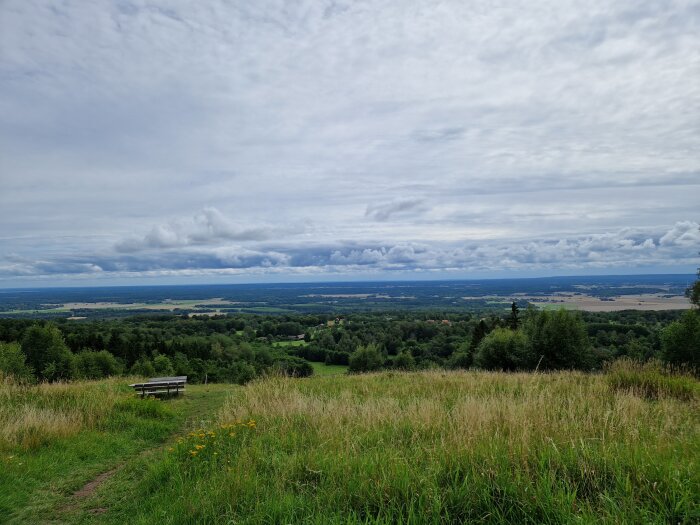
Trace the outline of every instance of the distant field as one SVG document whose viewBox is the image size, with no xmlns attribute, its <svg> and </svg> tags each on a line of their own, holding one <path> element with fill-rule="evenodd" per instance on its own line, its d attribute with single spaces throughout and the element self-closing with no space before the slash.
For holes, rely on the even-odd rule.
<svg viewBox="0 0 700 525">
<path fill-rule="evenodd" d="M 41 310 L 12 310 L 0 312 L 3 314 L 16 314 L 18 315 L 30 313 L 68 313 L 74 310 L 139 310 L 172 311 L 179 309 L 187 309 L 202 310 L 198 313 L 206 314 L 211 312 L 218 313 L 221 308 L 229 308 L 237 303 L 219 298 L 211 299 L 173 300 L 167 299 L 160 302 L 138 302 L 128 303 L 97 301 L 95 302 L 70 302 L 57 304 L 53 305 L 49 304 L 43 304 Z"/>
<path fill-rule="evenodd" d="M 302 340 L 294 340 L 292 341 L 278 341 L 273 343 L 273 346 L 283 347 L 294 346 L 304 346 L 308 343 Z"/>
<path fill-rule="evenodd" d="M 311 362 L 311 364 L 314 370 L 314 375 L 323 376 L 343 374 L 347 373 L 348 367 L 344 365 L 327 365 L 323 363 Z"/>
<path fill-rule="evenodd" d="M 635 275 L 631 276 L 594 276 L 477 280 L 380 282 L 166 286 L 26 289 L 0 290 L 0 316 L 59 317 L 74 311 L 76 316 L 101 317 L 120 317 L 132 312 L 171 312 L 177 309 L 200 315 L 214 315 L 218 313 L 256 313 L 265 314 L 322 313 L 348 314 L 356 312 L 421 311 L 438 309 L 442 312 L 503 312 L 512 300 L 542 304 L 553 304 L 593 311 L 687 309 L 683 294 L 688 285 L 695 280 L 695 275 Z"/>
<path fill-rule="evenodd" d="M 609 312 L 627 310 L 640 310 L 644 311 L 663 310 L 687 310 L 691 306 L 689 300 L 684 296 L 667 296 L 663 294 L 643 294 L 614 296 L 604 299 L 587 295 L 562 294 L 557 296 L 550 296 L 542 303 L 533 304 L 568 308 L 594 312 Z"/>
</svg>

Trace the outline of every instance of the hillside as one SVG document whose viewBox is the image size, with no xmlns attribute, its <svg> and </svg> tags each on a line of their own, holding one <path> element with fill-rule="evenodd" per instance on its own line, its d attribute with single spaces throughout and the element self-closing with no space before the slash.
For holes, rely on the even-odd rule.
<svg viewBox="0 0 700 525">
<path fill-rule="evenodd" d="M 700 408 L 697 382 L 687 377 L 662 377 L 652 371 L 620 369 L 601 376 L 581 373 L 520 374 L 436 371 L 295 379 L 274 377 L 239 386 L 194 389 L 188 400 L 146 401 L 130 399 L 131 395 L 112 381 L 24 388 L 3 386 L 3 400 L 17 414 L 50 410 L 70 417 L 69 403 L 78 404 L 100 392 L 112 400 L 71 434 L 51 434 L 47 425 L 43 442 L 21 441 L 28 428 L 3 433 L 3 468 L 0 476 L 1 512 L 15 523 L 53 519 L 69 523 L 558 523 L 574 521 L 612 523 L 692 523 L 699 515 Z M 38 467 L 51 461 L 64 481 L 49 480 Z M 84 494 L 79 489 L 102 473 L 108 473 Z M 110 439 L 120 444 L 116 455 L 113 447 L 91 448 Z M 64 396 L 40 397 L 42 389 L 62 390 Z M 70 457 L 82 455 L 80 464 Z"/>
</svg>

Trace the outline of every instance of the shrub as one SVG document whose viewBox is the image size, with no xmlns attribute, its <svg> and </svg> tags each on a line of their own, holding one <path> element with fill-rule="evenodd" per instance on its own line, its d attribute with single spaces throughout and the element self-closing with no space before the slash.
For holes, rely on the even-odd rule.
<svg viewBox="0 0 700 525">
<path fill-rule="evenodd" d="M 27 364 L 33 368 L 40 379 L 45 379 L 50 381 L 73 378 L 76 374 L 75 358 L 67 346 L 59 329 L 54 325 L 50 323 L 45 326 L 34 325 L 27 329 L 21 342 L 22 349 L 27 358 Z"/>
<path fill-rule="evenodd" d="M 533 360 L 530 353 L 527 339 L 522 332 L 503 328 L 497 328 L 485 336 L 478 346 L 473 362 L 479 367 L 487 369 L 496 369 L 512 371 L 531 367 Z"/>
<path fill-rule="evenodd" d="M 94 351 L 86 350 L 76 355 L 76 360 L 77 376 L 86 379 L 97 379 L 117 375 L 121 372 L 121 368 L 115 357 L 109 352 L 105 350 L 99 351 Z"/>
<path fill-rule="evenodd" d="M 563 309 L 555 311 L 529 311 L 523 329 L 530 342 L 533 358 L 541 359 L 540 369 L 590 369 L 593 363 L 593 357 L 585 325 L 579 314 Z"/>
<path fill-rule="evenodd" d="M 22 383 L 33 382 L 34 376 L 31 367 L 25 363 L 26 357 L 22 351 L 21 346 L 17 343 L 4 343 L 0 342 L 0 372 L 6 376 L 10 376 L 16 381 Z"/>
<path fill-rule="evenodd" d="M 415 360 L 413 356 L 407 351 L 403 351 L 394 358 L 394 367 L 398 369 L 405 370 L 411 370 L 415 368 Z"/>
<path fill-rule="evenodd" d="M 370 344 L 366 346 L 359 346 L 356 351 L 351 354 L 349 361 L 349 372 L 365 372 L 378 370 L 383 366 L 384 358 L 377 346 L 373 344 Z"/>
<path fill-rule="evenodd" d="M 689 310 L 683 314 L 681 320 L 674 322 L 664 329 L 661 333 L 663 357 L 666 361 L 674 365 L 686 365 L 700 370 L 700 311 L 696 310 Z"/>
</svg>

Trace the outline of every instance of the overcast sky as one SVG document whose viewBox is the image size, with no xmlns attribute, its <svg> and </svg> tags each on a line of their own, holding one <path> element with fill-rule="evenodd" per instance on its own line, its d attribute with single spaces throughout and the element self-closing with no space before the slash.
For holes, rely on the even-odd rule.
<svg viewBox="0 0 700 525">
<path fill-rule="evenodd" d="M 339 1 L 0 0 L 0 287 L 58 284 L 119 284 L 493 277 L 561 274 L 693 272 L 698 265 L 700 206 L 700 1 L 551 0 Z"/>
</svg>

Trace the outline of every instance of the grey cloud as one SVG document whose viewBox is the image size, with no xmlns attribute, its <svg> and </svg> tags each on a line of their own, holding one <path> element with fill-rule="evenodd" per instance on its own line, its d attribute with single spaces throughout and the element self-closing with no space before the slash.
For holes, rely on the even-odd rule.
<svg viewBox="0 0 700 525">
<path fill-rule="evenodd" d="M 659 240 L 660 244 L 664 246 L 675 245 L 685 247 L 700 247 L 700 226 L 698 223 L 691 221 L 684 221 L 678 223 Z"/>
<path fill-rule="evenodd" d="M 0 274 L 44 276 L 141 275 L 219 272 L 302 272 L 431 269 L 502 271 L 512 268 L 650 267 L 692 270 L 697 264 L 697 214 L 699 125 L 697 1 L 677 0 L 663 2 L 544 0 L 520 4 L 485 0 L 405 3 L 398 0 L 345 1 L 175 2 L 160 0 L 50 3 L 44 0 L 0 1 L 0 254 L 16 254 L 16 260 L 0 259 Z"/>
<path fill-rule="evenodd" d="M 424 212 L 426 208 L 424 199 L 416 198 L 407 198 L 385 203 L 368 205 L 365 214 L 365 216 L 378 221 L 386 221 L 398 215 L 402 216 L 410 213 L 414 215 Z"/>
<path fill-rule="evenodd" d="M 155 225 L 144 237 L 132 237 L 116 242 L 115 249 L 120 252 L 135 252 L 140 250 L 183 247 L 199 244 L 209 244 L 227 241 L 260 241 L 272 238 L 276 235 L 299 233 L 301 229 L 288 226 L 275 228 L 267 227 L 244 228 L 236 224 L 215 208 L 207 207 L 193 217 L 185 220 L 174 221 L 167 224 Z"/>
<path fill-rule="evenodd" d="M 270 272 L 278 273 L 304 271 L 310 275 L 361 269 L 391 272 L 410 271 L 483 271 L 498 267 L 520 272 L 537 270 L 608 268 L 613 270 L 622 266 L 644 267 L 671 261 L 690 262 L 695 258 L 685 241 L 671 243 L 668 239 L 683 239 L 685 233 L 698 230 L 698 223 L 677 223 L 667 231 L 656 232 L 643 229 L 625 228 L 617 231 L 576 237 L 532 239 L 527 241 L 495 242 L 480 241 L 468 243 L 448 242 L 380 244 L 362 246 L 352 242 L 300 246 L 283 244 L 252 247 L 233 246 L 209 248 L 201 245 L 136 255 L 66 257 L 34 263 L 28 261 L 0 262 L 0 277 L 81 274 L 128 274 L 148 272 L 152 274 L 187 274 L 193 272 L 217 274 L 226 271 Z"/>
</svg>

